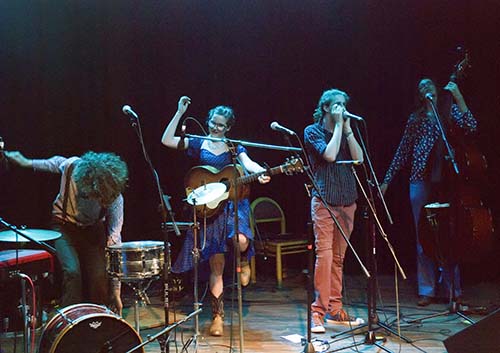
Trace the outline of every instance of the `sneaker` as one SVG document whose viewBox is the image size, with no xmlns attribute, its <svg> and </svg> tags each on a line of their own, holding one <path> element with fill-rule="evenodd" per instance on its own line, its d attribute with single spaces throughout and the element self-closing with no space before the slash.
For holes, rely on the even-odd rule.
<svg viewBox="0 0 500 353">
<path fill-rule="evenodd" d="M 333 324 L 339 324 L 344 325 L 355 326 L 360 325 L 364 323 L 364 320 L 361 318 L 357 318 L 349 316 L 345 310 L 341 309 L 335 314 L 329 313 L 327 313 L 325 317 L 327 322 Z"/>
<path fill-rule="evenodd" d="M 313 314 L 312 312 L 311 325 L 311 332 L 314 333 L 325 333 L 326 331 L 324 325 L 323 326 L 324 321 L 322 316 L 318 313 L 314 312 Z"/>
</svg>

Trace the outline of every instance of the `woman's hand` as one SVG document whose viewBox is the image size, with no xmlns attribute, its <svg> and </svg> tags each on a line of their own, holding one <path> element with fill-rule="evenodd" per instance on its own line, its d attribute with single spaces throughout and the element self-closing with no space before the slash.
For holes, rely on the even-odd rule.
<svg viewBox="0 0 500 353">
<path fill-rule="evenodd" d="M 455 98 L 455 99 L 459 99 L 462 98 L 462 95 L 457 84 L 451 81 L 444 87 L 444 90 L 446 90 L 450 92 Z"/>
<path fill-rule="evenodd" d="M 258 179 L 259 183 L 264 184 L 268 183 L 269 181 L 270 183 L 271 177 L 269 175 L 263 174 L 258 177 Z"/>
<path fill-rule="evenodd" d="M 188 107 L 191 102 L 191 99 L 187 96 L 183 96 L 179 99 L 178 106 L 178 110 L 177 108 L 178 113 L 183 114 L 186 112 Z"/>
</svg>

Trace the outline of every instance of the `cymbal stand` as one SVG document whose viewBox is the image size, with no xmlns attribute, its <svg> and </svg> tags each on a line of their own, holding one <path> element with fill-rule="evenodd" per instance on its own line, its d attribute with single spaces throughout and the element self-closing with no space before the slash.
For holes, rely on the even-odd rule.
<svg viewBox="0 0 500 353">
<path fill-rule="evenodd" d="M 17 245 L 20 242 L 16 241 L 16 270 L 11 275 L 11 277 L 18 277 L 21 281 L 21 303 L 23 322 L 24 353 L 29 353 L 30 341 L 33 340 L 32 344 L 34 345 L 34 329 L 33 331 L 33 337 L 30 336 L 30 326 L 34 328 L 36 313 L 33 309 L 35 306 L 35 297 L 33 297 L 33 302 L 31 307 L 32 313 L 29 313 L 26 298 L 26 281 L 31 284 L 33 295 L 35 295 L 35 290 L 32 279 L 27 275 L 19 271 L 18 260 L 18 253 L 19 249 Z M 50 253 L 55 254 L 56 250 L 51 246 L 47 244 L 43 241 L 39 241 L 29 236 L 20 230 L 15 226 L 9 223 L 0 217 L 0 223 L 11 230 L 16 233 L 16 237 L 20 236 L 40 246 Z"/>
</svg>

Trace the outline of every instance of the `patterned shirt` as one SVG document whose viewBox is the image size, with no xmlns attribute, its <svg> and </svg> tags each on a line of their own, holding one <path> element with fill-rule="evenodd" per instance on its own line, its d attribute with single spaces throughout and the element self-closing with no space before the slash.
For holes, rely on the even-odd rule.
<svg viewBox="0 0 500 353">
<path fill-rule="evenodd" d="M 392 161 L 384 179 L 384 183 L 388 184 L 397 172 L 411 162 L 410 182 L 424 181 L 430 178 L 430 168 L 427 168 L 430 158 L 432 150 L 437 141 L 441 138 L 441 134 L 434 116 L 429 116 L 425 114 L 416 114 L 415 112 L 410 115 L 402 138 Z M 451 118 L 454 123 L 461 128 L 470 132 L 475 131 L 477 127 L 477 122 L 470 111 L 462 113 L 456 104 L 453 104 L 451 110 Z"/>
<path fill-rule="evenodd" d="M 71 164 L 78 161 L 79 157 L 74 157 L 68 158 L 60 156 L 55 156 L 48 159 L 33 159 L 33 169 L 36 171 L 43 171 L 61 174 L 60 190 L 53 203 L 53 208 L 52 212 L 53 216 L 60 219 L 64 219 L 63 209 L 64 198 L 67 192 L 68 197 L 65 221 L 83 227 L 93 225 L 102 219 L 104 210 L 104 216 L 106 220 L 108 238 L 111 242 L 108 244 L 121 244 L 121 231 L 123 224 L 123 197 L 121 194 L 107 209 L 103 210 L 100 204 L 95 200 L 79 197 L 77 188 L 73 179 L 70 180 L 68 192 L 66 189 L 67 167 Z"/>
<path fill-rule="evenodd" d="M 305 127 L 304 134 L 305 147 L 311 161 L 313 172 L 321 194 L 330 205 L 335 206 L 345 206 L 353 204 L 358 198 L 355 178 L 352 172 L 350 164 L 338 164 L 334 162 L 328 162 L 323 158 L 323 154 L 327 146 L 333 135 L 333 133 L 323 128 L 319 122 Z M 352 160 L 345 136 L 342 136 L 340 148 L 336 160 Z M 319 196 L 317 191 L 313 189 L 313 196 Z"/>
</svg>

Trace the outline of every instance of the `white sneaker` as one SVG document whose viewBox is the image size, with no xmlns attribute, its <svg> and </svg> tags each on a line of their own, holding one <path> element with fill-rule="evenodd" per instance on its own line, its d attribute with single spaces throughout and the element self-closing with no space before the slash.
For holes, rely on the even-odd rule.
<svg viewBox="0 0 500 353">
<path fill-rule="evenodd" d="M 324 326 L 324 322 L 323 318 L 320 314 L 316 313 L 312 313 L 311 320 L 311 332 L 314 333 L 325 333 L 326 331 Z"/>
</svg>

